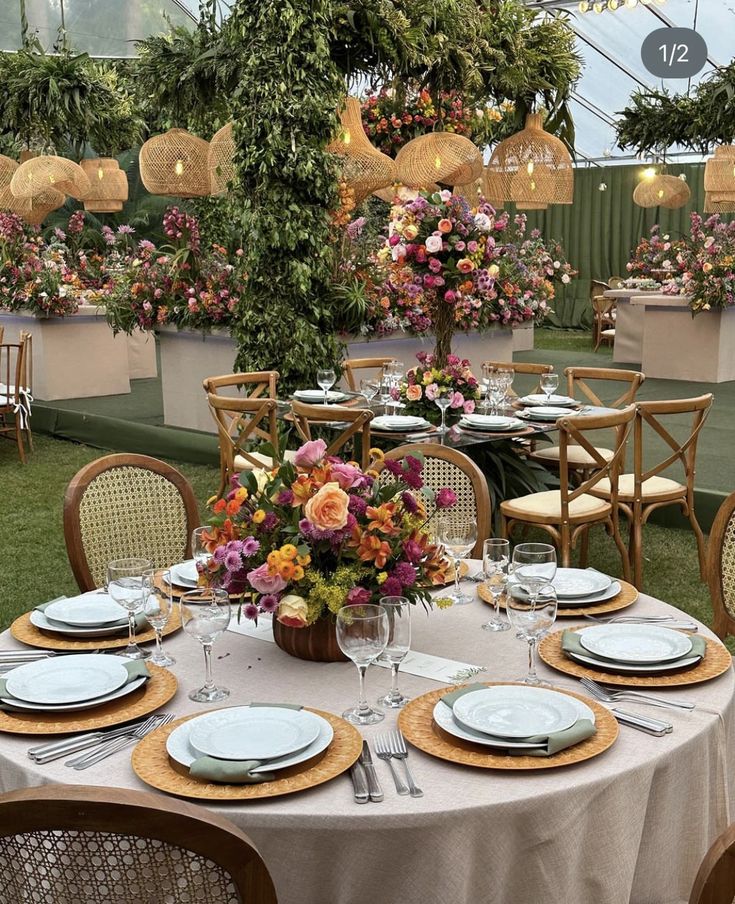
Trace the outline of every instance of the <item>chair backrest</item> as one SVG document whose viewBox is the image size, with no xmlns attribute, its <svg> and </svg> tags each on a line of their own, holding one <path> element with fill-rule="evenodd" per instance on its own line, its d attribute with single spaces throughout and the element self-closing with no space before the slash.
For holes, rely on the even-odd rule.
<svg viewBox="0 0 735 904">
<path fill-rule="evenodd" d="M 361 445 L 360 463 L 364 470 L 368 467 L 370 460 L 370 422 L 374 415 L 373 410 L 342 406 L 329 406 L 311 405 L 294 400 L 291 405 L 295 425 L 301 439 L 308 441 L 312 439 L 311 425 L 345 423 L 346 427 L 328 444 L 326 455 L 336 455 L 349 441 L 359 437 Z"/>
<path fill-rule="evenodd" d="M 482 558 L 483 541 L 489 537 L 491 532 L 491 499 L 486 478 L 476 463 L 461 451 L 437 444 L 425 443 L 399 446 L 385 453 L 385 458 L 395 460 L 417 452 L 423 455 L 425 464 L 422 474 L 425 484 L 435 491 L 448 486 L 457 496 L 457 504 L 451 509 L 451 513 L 476 519 L 477 525 L 477 541 L 471 557 Z M 430 525 L 436 517 L 438 511 L 432 501 L 426 500 L 427 517 Z M 387 472 L 383 479 L 394 479 Z"/>
<path fill-rule="evenodd" d="M 367 357 L 365 358 L 351 358 L 345 359 L 342 363 L 344 376 L 351 391 L 355 392 L 359 390 L 359 383 L 356 377 L 355 371 L 368 371 L 377 370 L 381 371 L 385 365 L 395 361 L 394 357 Z"/>
<path fill-rule="evenodd" d="M 0 885 L 3 902 L 42 902 L 48 904 L 117 904 L 122 901 L 138 904 L 191 904 L 277 904 L 276 892 L 265 863 L 249 838 L 228 820 L 210 810 L 172 798 L 146 792 L 109 788 L 70 786 L 56 784 L 0 795 Z"/>
<path fill-rule="evenodd" d="M 600 280 L 592 279 L 590 282 L 590 300 L 592 301 L 602 293 L 610 288 L 607 283 Z"/>
<path fill-rule="evenodd" d="M 0 324 L 0 344 L 3 344 L 4 334 L 4 326 Z"/>
<path fill-rule="evenodd" d="M 731 904 L 735 898 L 735 825 L 731 825 L 718 837 L 705 855 L 694 882 L 688 904 Z"/>
<path fill-rule="evenodd" d="M 526 362 L 511 362 L 483 361 L 481 367 L 489 366 L 498 369 L 511 370 L 515 374 L 538 376 L 540 381 L 541 375 L 553 372 L 554 368 L 553 364 L 541 364 Z M 511 387 L 508 392 L 509 397 L 517 397 L 518 393 Z M 535 384 L 530 392 L 540 392 L 539 380 Z"/>
<path fill-rule="evenodd" d="M 255 458 L 248 446 L 256 440 L 268 442 L 273 450 L 270 456 L 276 464 L 280 459 L 276 412 L 278 402 L 273 398 L 260 397 L 254 398 L 235 398 L 228 396 L 221 396 L 210 392 L 207 396 L 210 411 L 217 426 L 219 442 L 221 479 L 220 494 L 224 491 L 229 480 L 235 472 L 234 461 L 236 455 L 243 457 L 255 468 L 263 468 L 262 460 Z"/>
<path fill-rule="evenodd" d="M 22 343 L 9 343 L 0 345 L 0 410 L 11 411 L 17 411 L 20 403 L 20 391 L 23 386 L 25 371 L 25 357 L 27 344 Z"/>
<path fill-rule="evenodd" d="M 591 300 L 596 322 L 601 322 L 610 315 L 612 311 L 617 305 L 616 299 L 610 298 L 606 298 L 600 295 L 595 295 Z"/>
<path fill-rule="evenodd" d="M 230 395 L 221 391 L 228 388 L 234 390 L 231 397 L 246 397 L 252 399 L 263 397 L 277 399 L 277 383 L 280 373 L 272 371 L 234 373 L 206 378 L 203 382 L 203 387 L 206 394 Z"/>
<path fill-rule="evenodd" d="M 707 577 L 714 615 L 713 629 L 718 636 L 723 639 L 729 634 L 735 634 L 735 491 L 725 499 L 720 507 L 711 528 L 709 536 L 707 558 Z"/>
<path fill-rule="evenodd" d="M 699 437 L 712 406 L 713 394 L 708 393 L 701 396 L 687 399 L 638 402 L 636 406 L 633 465 L 635 498 L 640 498 L 641 485 L 647 480 L 660 474 L 678 462 L 683 468 L 688 500 L 693 500 L 696 454 Z M 653 465 L 646 468 L 644 460 L 644 435 L 646 428 L 650 429 L 670 448 L 670 453 Z M 683 414 L 692 414 L 691 426 L 686 437 L 682 440 L 676 439 L 664 425 L 662 419 Z"/>
<path fill-rule="evenodd" d="M 624 286 L 624 279 L 619 276 L 611 276 L 608 280 L 607 286 L 611 289 L 618 289 Z"/>
<path fill-rule="evenodd" d="M 33 358 L 32 343 L 33 337 L 31 332 L 22 329 L 19 334 L 19 342 L 24 345 L 24 350 L 23 381 L 22 386 L 32 394 L 33 388 Z"/>
<path fill-rule="evenodd" d="M 640 385 L 645 381 L 645 375 L 637 371 L 590 367 L 567 367 L 564 372 L 567 379 L 567 390 L 570 397 L 590 403 L 595 406 L 611 408 L 622 408 L 634 402 Z M 601 399 L 601 395 L 605 389 L 610 389 L 615 398 L 611 401 Z"/>
<path fill-rule="evenodd" d="M 105 584 L 107 562 L 118 559 L 140 557 L 151 559 L 156 567 L 167 566 L 190 558 L 192 530 L 200 524 L 197 502 L 190 484 L 180 472 L 168 464 L 147 456 L 127 454 L 114 454 L 97 459 L 81 469 L 72 480 L 66 490 L 63 516 L 66 547 L 72 571 L 81 590 L 87 592 Z"/>
</svg>

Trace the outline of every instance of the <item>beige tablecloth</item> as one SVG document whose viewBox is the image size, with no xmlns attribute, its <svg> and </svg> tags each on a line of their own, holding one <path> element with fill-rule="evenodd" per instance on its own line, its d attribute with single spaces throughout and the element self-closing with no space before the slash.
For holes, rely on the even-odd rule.
<svg viewBox="0 0 735 904">
<path fill-rule="evenodd" d="M 684 904 L 703 853 L 730 821 L 733 738 L 733 670 L 716 680 L 674 693 L 699 705 L 690 713 L 627 704 L 631 710 L 670 719 L 674 732 L 660 739 L 623 727 L 616 745 L 599 757 L 579 765 L 531 774 L 477 770 L 443 762 L 413 750 L 410 761 L 424 798 L 397 797 L 385 763 L 376 763 L 386 794 L 382 804 L 355 805 L 347 775 L 311 791 L 258 803 L 212 807 L 235 821 L 257 844 L 273 875 L 281 904 L 629 904 Z M 352 663 L 322 664 L 294 660 L 271 643 L 228 633 L 215 646 L 215 679 L 232 689 L 231 703 L 296 701 L 339 713 L 356 700 L 357 676 Z M 490 608 L 478 600 L 462 608 L 413 614 L 414 649 L 487 666 L 487 680 L 517 679 L 525 673 L 526 647 L 511 631 L 492 635 L 479 629 Z M 32 740 L 0 735 L 0 783 L 3 791 L 57 781 L 145 789 L 132 771 L 127 752 L 80 773 L 64 766 L 62 761 L 34 766 L 25 754 Z M 167 709 L 181 715 L 200 709 L 185 696 L 203 677 L 202 654 L 194 640 L 181 634 L 166 643 L 178 661 L 174 670 L 180 681 L 179 692 Z M 367 675 L 370 699 L 387 690 L 390 676 L 386 669 L 372 668 Z M 435 682 L 406 675 L 401 678 L 402 689 L 413 696 L 440 686 Z M 637 613 L 669 612 L 667 605 L 643 596 L 634 608 Z M 580 687 L 541 664 L 539 672 L 562 687 Z M 383 724 L 363 731 L 368 740 L 395 723 L 392 713 Z M 0 647 L 19 646 L 5 633 Z"/>
</svg>

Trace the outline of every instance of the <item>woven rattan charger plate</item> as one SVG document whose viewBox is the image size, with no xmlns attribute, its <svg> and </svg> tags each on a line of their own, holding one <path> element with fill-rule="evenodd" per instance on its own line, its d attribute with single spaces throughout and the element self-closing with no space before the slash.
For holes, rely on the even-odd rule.
<svg viewBox="0 0 735 904">
<path fill-rule="evenodd" d="M 178 685 L 176 677 L 168 670 L 147 663 L 151 676 L 143 687 L 127 695 L 93 709 L 77 712 L 60 713 L 54 716 L 48 713 L 0 712 L 0 732 L 34 735 L 60 734 L 101 729 L 124 723 L 152 713 L 164 705 L 175 695 Z"/>
<path fill-rule="evenodd" d="M 706 654 L 699 664 L 680 671 L 654 675 L 645 675 L 617 674 L 611 671 L 599 670 L 576 662 L 566 656 L 561 647 L 563 631 L 558 631 L 545 637 L 538 646 L 539 656 L 546 664 L 560 672 L 580 678 L 585 677 L 612 685 L 640 687 L 663 687 L 691 685 L 710 680 L 728 671 L 732 664 L 732 655 L 721 643 L 705 637 L 706 646 Z"/>
<path fill-rule="evenodd" d="M 462 685 L 432 691 L 409 702 L 399 715 L 398 724 L 407 740 L 416 747 L 428 754 L 450 762 L 482 768 L 517 771 L 548 769 L 582 762 L 605 752 L 615 741 L 619 732 L 618 723 L 606 708 L 587 697 L 566 690 L 554 689 L 559 692 L 581 700 L 595 712 L 596 732 L 591 738 L 549 757 L 518 756 L 488 753 L 489 748 L 459 739 L 443 731 L 433 720 L 434 707 L 441 697 Z M 515 682 L 482 682 L 488 687 L 501 685 L 506 686 Z"/>
<path fill-rule="evenodd" d="M 278 773 L 280 777 L 272 781 L 249 785 L 209 783 L 192 778 L 185 768 L 171 760 L 166 749 L 167 736 L 178 726 L 200 714 L 193 714 L 177 720 L 148 735 L 135 748 L 132 755 L 132 767 L 141 780 L 160 791 L 181 797 L 222 802 L 232 800 L 237 801 L 259 799 L 284 795 L 314 787 L 340 775 L 356 762 L 362 750 L 362 737 L 356 729 L 343 719 L 330 713 L 310 708 L 304 708 L 327 720 L 333 726 L 334 738 L 325 753 L 304 763 Z"/>
<path fill-rule="evenodd" d="M 128 631 L 111 637 L 100 637 L 76 640 L 40 629 L 30 623 L 30 613 L 25 613 L 13 622 L 10 629 L 12 636 L 17 640 L 29 646 L 57 650 L 75 650 L 81 652 L 89 650 L 125 648 L 128 644 Z M 178 607 L 174 607 L 168 622 L 162 633 L 163 637 L 173 634 L 182 627 Z M 136 632 L 136 643 L 145 643 L 155 641 L 155 633 L 152 627 L 144 631 Z"/>
<path fill-rule="evenodd" d="M 557 618 L 578 618 L 589 615 L 595 615 L 618 611 L 626 608 L 636 602 L 639 596 L 638 590 L 631 584 L 620 580 L 621 592 L 614 597 L 598 604 L 581 607 L 568 607 L 558 606 L 557 611 Z M 480 583 L 477 589 L 478 596 L 484 602 L 494 606 L 492 596 L 484 583 Z M 499 605 L 501 609 L 506 609 L 505 595 L 501 595 Z"/>
<path fill-rule="evenodd" d="M 168 585 L 164 582 L 160 576 L 156 576 L 155 585 L 160 589 L 169 590 L 173 599 L 178 601 L 185 593 L 194 592 L 200 589 L 205 589 L 198 587 L 185 587 L 174 584 Z M 242 600 L 246 596 L 250 594 L 237 593 L 239 594 L 229 594 L 230 601 L 233 602 Z"/>
<path fill-rule="evenodd" d="M 460 432 L 476 438 L 481 438 L 495 441 L 504 439 L 508 439 L 529 436 L 538 432 L 533 426 L 525 426 L 514 430 L 493 432 L 491 431 L 475 430 L 465 427 L 459 427 Z"/>
</svg>

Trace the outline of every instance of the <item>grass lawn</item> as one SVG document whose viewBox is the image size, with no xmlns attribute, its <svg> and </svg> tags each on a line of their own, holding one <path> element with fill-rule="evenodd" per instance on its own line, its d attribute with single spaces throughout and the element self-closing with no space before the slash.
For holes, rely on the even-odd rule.
<svg viewBox="0 0 735 904">
<path fill-rule="evenodd" d="M 0 573 L 0 628 L 5 629 L 15 617 L 38 603 L 62 594 L 74 594 L 76 587 L 67 559 L 62 526 L 62 506 L 66 485 L 81 467 L 104 453 L 85 446 L 37 435 L 34 439 L 36 449 L 26 466 L 21 466 L 11 443 L 0 444 L 0 483 L 3 491 L 0 512 L 0 547 L 2 554 Z M 711 623 L 711 610 L 707 588 L 699 581 L 695 542 L 692 533 L 650 525 L 644 531 L 645 591 L 678 607 L 705 623 Z M 620 561 L 612 540 L 599 528 L 591 534 L 590 563 L 615 576 L 620 573 Z M 190 481 L 201 506 L 218 486 L 218 469 L 214 467 L 174 463 Z M 735 651 L 735 637 L 728 644 Z"/>
</svg>

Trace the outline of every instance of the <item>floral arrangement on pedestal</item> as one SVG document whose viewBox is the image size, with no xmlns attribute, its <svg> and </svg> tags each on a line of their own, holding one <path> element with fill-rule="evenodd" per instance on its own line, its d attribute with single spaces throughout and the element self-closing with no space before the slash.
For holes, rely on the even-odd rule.
<svg viewBox="0 0 735 904">
<path fill-rule="evenodd" d="M 438 419 L 439 411 L 434 402 L 439 395 L 449 395 L 450 399 L 449 413 L 470 414 L 474 412 L 477 402 L 481 397 L 479 383 L 470 370 L 470 361 L 452 354 L 448 355 L 446 368 L 434 367 L 434 356 L 421 350 L 416 356 L 420 364 L 407 371 L 406 382 L 400 385 L 399 396 L 405 407 L 404 414 L 425 416 L 433 421 Z"/>
<path fill-rule="evenodd" d="M 631 259 L 626 265 L 627 272 L 634 278 L 654 278 L 659 282 L 679 275 L 685 270 L 683 254 L 686 248 L 686 241 L 682 239 L 672 239 L 669 234 L 661 234 L 661 229 L 659 225 L 654 225 L 650 231 L 650 236 L 642 238 L 632 253 Z"/>
<path fill-rule="evenodd" d="M 228 495 L 213 502 L 208 544 L 212 557 L 204 579 L 211 585 L 222 587 L 232 594 L 248 596 L 241 613 L 252 620 L 267 612 L 283 627 L 305 629 L 335 615 L 343 606 L 364 604 L 388 595 L 400 595 L 428 607 L 432 604 L 431 589 L 446 582 L 448 564 L 427 529 L 426 500 L 436 508 L 452 508 L 457 498 L 449 488 L 433 493 L 422 481 L 423 460 L 420 455 L 409 455 L 399 461 L 384 460 L 381 465 L 391 477 L 380 481 L 377 469 L 361 470 L 356 464 L 325 456 L 327 446 L 322 439 L 305 443 L 296 453 L 293 461 L 271 471 L 245 472 L 234 478 Z M 382 453 L 374 449 L 374 463 L 382 459 Z M 449 605 L 447 600 L 437 600 L 437 606 Z"/>
</svg>

